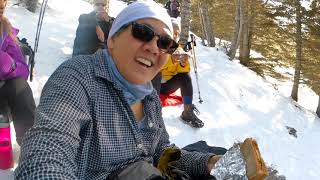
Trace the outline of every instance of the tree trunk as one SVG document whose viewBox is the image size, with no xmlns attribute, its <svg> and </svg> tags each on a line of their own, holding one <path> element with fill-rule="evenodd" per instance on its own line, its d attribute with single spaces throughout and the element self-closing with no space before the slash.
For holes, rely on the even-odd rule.
<svg viewBox="0 0 320 180">
<path fill-rule="evenodd" d="M 237 6 L 236 10 L 235 25 L 234 35 L 232 43 L 227 55 L 228 55 L 230 60 L 233 60 L 235 57 L 235 55 L 239 45 L 240 36 L 242 28 L 242 23 L 240 22 L 241 4 L 241 0 L 236 0 Z"/>
<path fill-rule="evenodd" d="M 181 6 L 181 33 L 179 42 L 182 46 L 183 45 L 187 44 L 188 40 L 190 27 L 191 13 L 191 0 L 183 0 Z"/>
<path fill-rule="evenodd" d="M 202 32 L 202 44 L 205 45 L 206 45 L 206 44 L 205 40 L 207 39 L 205 29 L 205 25 L 203 15 L 203 9 L 201 7 L 201 3 L 199 0 L 198 5 L 199 12 L 200 24 Z"/>
<path fill-rule="evenodd" d="M 320 119 L 320 94 L 319 96 L 318 106 L 316 112 L 316 113 Z"/>
<path fill-rule="evenodd" d="M 302 42 L 301 21 L 301 5 L 300 0 L 295 0 L 296 18 L 296 62 L 295 67 L 294 82 L 291 94 L 292 99 L 296 101 L 298 101 L 298 90 L 300 78 L 301 65 L 302 53 Z"/>
<path fill-rule="evenodd" d="M 248 0 L 243 0 L 242 13 L 243 22 L 242 27 L 241 39 L 239 57 L 240 63 L 246 66 L 248 63 L 250 52 L 249 43 L 250 45 L 249 34 L 249 11 L 248 5 L 249 6 Z"/>
<path fill-rule="evenodd" d="M 214 47 L 215 45 L 215 41 L 213 29 L 211 19 L 208 12 L 208 4 L 206 0 L 201 3 L 201 8 L 203 11 L 203 17 L 204 23 L 205 27 L 204 25 L 206 36 L 206 37 L 208 44 L 209 47 Z"/>
</svg>

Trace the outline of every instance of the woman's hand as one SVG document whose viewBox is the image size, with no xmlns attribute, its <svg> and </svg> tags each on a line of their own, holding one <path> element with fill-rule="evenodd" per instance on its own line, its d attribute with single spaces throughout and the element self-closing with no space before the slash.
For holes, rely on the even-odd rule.
<svg viewBox="0 0 320 180">
<path fill-rule="evenodd" d="M 97 25 L 96 28 L 96 32 L 98 39 L 102 42 L 106 41 L 105 40 L 104 32 L 103 31 L 99 25 Z"/>
<path fill-rule="evenodd" d="M 215 164 L 222 156 L 223 155 L 215 155 L 211 157 L 210 158 L 208 161 L 208 172 L 210 172 L 213 168 Z"/>
<path fill-rule="evenodd" d="M 188 64 L 188 59 L 187 58 L 182 60 L 181 59 L 180 64 L 183 68 L 184 67 Z"/>
<path fill-rule="evenodd" d="M 188 55 L 184 54 L 174 54 L 172 55 L 173 63 L 181 63 L 179 64 L 183 67 L 187 65 L 188 61 Z"/>
</svg>

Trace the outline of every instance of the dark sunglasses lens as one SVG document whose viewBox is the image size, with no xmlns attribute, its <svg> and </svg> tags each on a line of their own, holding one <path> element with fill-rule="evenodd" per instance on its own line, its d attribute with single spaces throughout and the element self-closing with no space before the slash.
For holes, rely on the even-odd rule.
<svg viewBox="0 0 320 180">
<path fill-rule="evenodd" d="M 133 37 L 140 40 L 140 41 L 147 42 L 151 41 L 156 35 L 152 29 L 146 25 L 142 24 L 139 24 L 134 22 L 133 24 L 132 22 L 132 33 Z M 171 54 L 176 50 L 179 45 L 173 40 L 168 36 L 161 36 L 157 35 L 159 38 L 157 42 L 157 44 L 158 48 L 162 50 L 164 52 Z"/>
<path fill-rule="evenodd" d="M 105 7 L 107 5 L 103 3 L 96 3 L 95 6 L 100 6 Z"/>
<path fill-rule="evenodd" d="M 158 41 L 157 44 L 160 49 L 168 49 L 170 46 L 172 42 L 170 41 L 172 41 L 171 38 L 164 36 L 160 36 Z"/>
<path fill-rule="evenodd" d="M 152 29 L 145 25 L 141 24 L 134 23 L 132 26 L 132 33 L 133 37 L 134 37 L 144 42 L 148 42 L 152 40 L 155 35 Z"/>
<path fill-rule="evenodd" d="M 178 43 L 177 43 L 169 37 L 167 36 L 160 36 L 158 41 L 157 44 L 159 48 L 165 50 L 166 53 L 172 54 L 178 47 L 179 46 Z"/>
</svg>

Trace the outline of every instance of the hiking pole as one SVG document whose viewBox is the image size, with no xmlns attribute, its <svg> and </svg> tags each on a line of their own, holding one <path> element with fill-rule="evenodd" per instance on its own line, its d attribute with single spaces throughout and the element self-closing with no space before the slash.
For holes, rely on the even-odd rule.
<svg viewBox="0 0 320 180">
<path fill-rule="evenodd" d="M 193 34 L 190 34 L 191 38 L 191 43 L 192 49 L 193 59 L 192 57 L 193 61 L 193 65 L 196 78 L 197 87 L 199 98 L 199 103 L 202 103 L 203 101 L 201 97 L 199 83 L 198 77 L 197 66 L 195 51 L 194 47 L 196 46 L 195 38 Z"/>
<path fill-rule="evenodd" d="M 33 71 L 35 63 L 35 55 L 37 51 L 38 47 L 38 46 L 40 35 L 41 30 L 42 26 L 43 19 L 45 12 L 48 0 L 43 0 L 41 5 L 39 17 L 38 21 L 36 34 L 34 48 L 34 53 L 30 63 L 30 81 L 34 80 L 33 79 Z"/>
</svg>

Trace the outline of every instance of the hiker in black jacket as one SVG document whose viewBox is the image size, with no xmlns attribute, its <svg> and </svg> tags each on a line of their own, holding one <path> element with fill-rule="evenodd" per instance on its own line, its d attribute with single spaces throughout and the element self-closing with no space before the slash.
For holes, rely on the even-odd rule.
<svg viewBox="0 0 320 180">
<path fill-rule="evenodd" d="M 73 56 L 79 55 L 90 54 L 95 53 L 98 49 L 106 47 L 106 42 L 108 35 L 110 29 L 114 18 L 110 17 L 106 11 L 107 5 L 107 0 L 94 0 L 94 9 L 91 13 L 87 14 L 81 14 L 79 18 L 79 24 L 76 32 L 76 36 L 74 41 L 73 52 Z"/>
<path fill-rule="evenodd" d="M 169 0 L 165 5 L 166 10 L 167 8 L 168 13 L 171 17 L 176 18 L 180 16 L 180 4 L 178 0 Z"/>
</svg>

